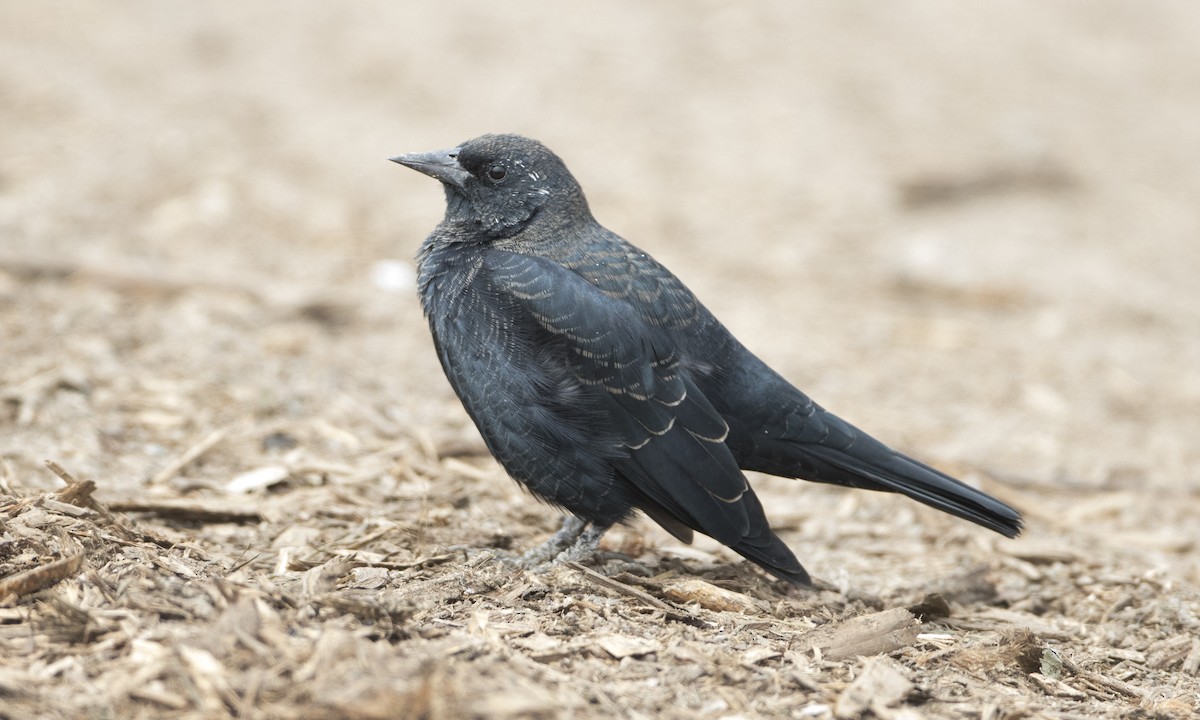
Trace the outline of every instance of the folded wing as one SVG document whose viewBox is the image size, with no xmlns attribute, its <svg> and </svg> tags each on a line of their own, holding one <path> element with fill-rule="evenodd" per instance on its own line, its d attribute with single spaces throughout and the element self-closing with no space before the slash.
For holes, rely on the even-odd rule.
<svg viewBox="0 0 1200 720">
<path fill-rule="evenodd" d="M 730 427 L 688 374 L 668 334 L 646 322 L 628 300 L 601 291 L 585 278 L 550 260 L 498 250 L 487 251 L 482 270 L 488 274 L 489 283 L 523 309 L 545 333 L 545 342 L 562 345 L 570 372 L 581 384 L 604 392 L 586 394 L 587 402 L 599 402 L 610 425 L 606 430 L 619 437 L 626 455 L 612 460 L 616 472 L 631 484 L 640 508 L 683 541 L 690 541 L 690 529 L 707 534 L 780 577 L 796 582 L 809 581 L 795 556 L 771 532 L 761 506 L 726 443 Z"/>
</svg>

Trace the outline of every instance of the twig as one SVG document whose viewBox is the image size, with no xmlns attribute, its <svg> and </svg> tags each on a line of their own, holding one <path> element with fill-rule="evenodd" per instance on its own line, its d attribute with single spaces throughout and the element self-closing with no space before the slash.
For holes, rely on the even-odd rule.
<svg viewBox="0 0 1200 720">
<path fill-rule="evenodd" d="M 1080 668 L 1077 664 L 1060 654 L 1056 653 L 1061 661 L 1064 669 L 1076 676 L 1089 682 L 1128 697 L 1141 699 L 1145 698 L 1145 693 L 1141 690 L 1114 678 L 1110 678 L 1099 673 Z"/>
<path fill-rule="evenodd" d="M 83 553 L 81 552 L 8 577 L 0 580 L 0 603 L 6 602 L 9 597 L 16 598 L 50 587 L 67 578 L 78 573 L 82 565 Z"/>
<path fill-rule="evenodd" d="M 104 518 L 106 524 L 116 532 L 123 540 L 132 540 L 136 535 L 131 531 L 103 504 L 97 501 L 92 495 L 97 488 L 96 484 L 90 480 L 78 480 L 68 471 L 55 461 L 47 459 L 43 463 L 68 485 L 55 493 L 59 501 L 79 507 L 87 508 L 94 511 Z"/>
<path fill-rule="evenodd" d="M 460 558 L 460 553 L 451 552 L 443 554 L 430 556 L 407 562 L 377 561 L 364 561 L 362 566 L 392 570 L 406 570 L 436 566 Z M 361 547 L 362 543 L 353 543 L 350 548 Z"/>
<path fill-rule="evenodd" d="M 227 433 L 226 428 L 218 428 L 186 451 L 152 477 L 150 481 L 151 486 L 167 482 L 189 464 L 211 449 L 223 439 Z"/>
<path fill-rule="evenodd" d="M 576 562 L 569 562 L 565 564 L 576 570 L 594 583 L 637 599 L 654 607 L 673 614 L 678 614 L 679 611 L 662 601 L 642 591 L 596 572 Z"/>
<path fill-rule="evenodd" d="M 43 462 L 47 467 L 58 476 L 69 486 L 74 486 L 79 483 L 72 474 L 55 461 L 47 459 Z"/>
<path fill-rule="evenodd" d="M 120 512 L 129 512 L 148 513 L 160 517 L 207 523 L 240 522 L 257 522 L 261 520 L 261 514 L 256 510 L 222 504 L 207 503 L 188 500 L 159 499 L 161 500 L 133 500 L 113 501 L 108 503 L 109 510 Z"/>
<path fill-rule="evenodd" d="M 47 459 L 43 464 L 66 483 L 66 487 L 54 493 L 59 502 L 94 511 L 99 513 L 107 519 L 113 520 L 108 512 L 92 495 L 98 486 L 91 480 L 79 481 L 68 471 L 55 461 Z"/>
</svg>

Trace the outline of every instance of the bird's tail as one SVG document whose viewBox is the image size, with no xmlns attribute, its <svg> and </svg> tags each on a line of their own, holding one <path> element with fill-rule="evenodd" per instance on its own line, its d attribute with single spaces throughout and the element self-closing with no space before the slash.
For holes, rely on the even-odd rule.
<svg viewBox="0 0 1200 720">
<path fill-rule="evenodd" d="M 860 444 L 867 438 L 860 437 L 853 454 L 834 447 L 806 444 L 805 451 L 818 467 L 816 480 L 853 487 L 900 493 L 929 506 L 975 523 L 1011 538 L 1019 535 L 1023 526 L 1022 516 L 1017 510 L 989 495 L 965 484 L 936 469 L 894 451 L 878 443 L 868 450 Z"/>
</svg>

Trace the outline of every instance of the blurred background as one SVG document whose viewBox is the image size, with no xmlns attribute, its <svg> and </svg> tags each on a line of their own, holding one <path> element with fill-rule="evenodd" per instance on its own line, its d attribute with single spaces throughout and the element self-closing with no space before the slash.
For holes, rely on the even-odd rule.
<svg viewBox="0 0 1200 720">
<path fill-rule="evenodd" d="M 584 186 L 596 217 L 673 268 L 744 342 L 818 401 L 881 438 L 1024 505 L 1034 527 L 1069 521 L 1197 579 L 1193 517 L 1200 488 L 1200 6 L 1185 2 L 784 2 L 615 2 L 592 6 L 525 2 L 333 3 L 260 0 L 217 4 L 8 2 L 0 6 L 0 446 L 9 482 L 54 486 L 41 461 L 52 457 L 114 490 L 140 487 L 180 452 L 221 426 L 242 428 L 183 474 L 195 484 L 254 467 L 265 451 L 258 438 L 282 427 L 322 458 L 345 463 L 420 433 L 472 434 L 436 363 L 411 285 L 411 257 L 443 211 L 442 191 L 428 179 L 385 161 L 393 154 L 447 147 L 488 131 L 538 137 L 561 155 Z M 794 484 L 764 482 L 785 513 L 805 497 Z"/>
</svg>

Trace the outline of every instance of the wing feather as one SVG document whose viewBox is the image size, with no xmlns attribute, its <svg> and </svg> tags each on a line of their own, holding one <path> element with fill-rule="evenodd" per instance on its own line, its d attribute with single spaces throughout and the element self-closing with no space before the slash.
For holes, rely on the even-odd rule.
<svg viewBox="0 0 1200 720">
<path fill-rule="evenodd" d="M 751 522 L 740 502 L 749 485 L 725 443 L 730 427 L 688 375 L 666 332 L 645 323 L 627 302 L 601 291 L 586 279 L 551 260 L 499 250 L 485 252 L 483 269 L 494 288 L 516 300 L 553 340 L 567 346 L 570 368 L 581 384 L 605 389 L 604 405 L 613 430 L 621 437 L 629 457 L 616 463 L 638 485 L 637 489 L 686 523 L 724 542 L 735 544 L 749 531 Z"/>
</svg>

